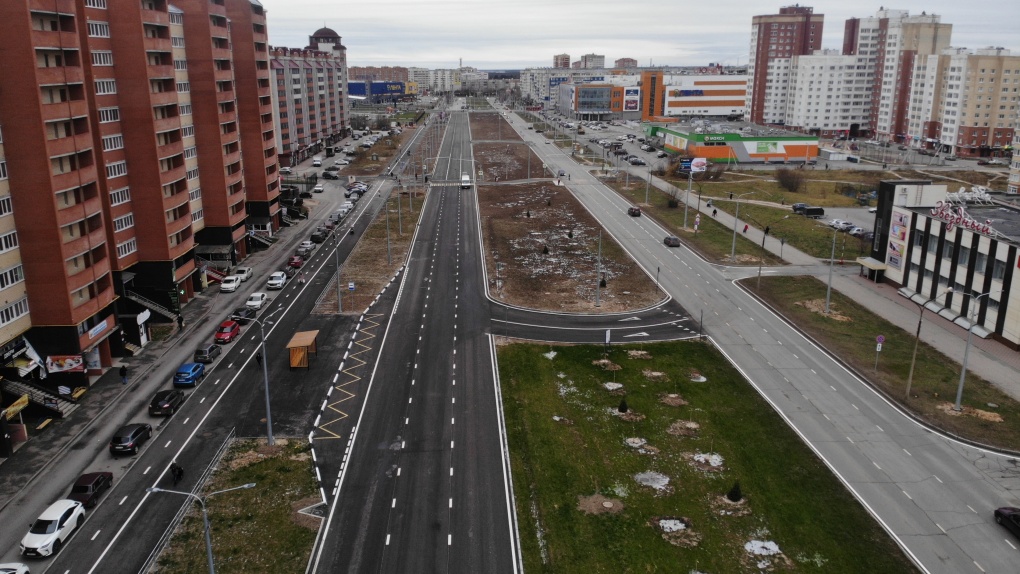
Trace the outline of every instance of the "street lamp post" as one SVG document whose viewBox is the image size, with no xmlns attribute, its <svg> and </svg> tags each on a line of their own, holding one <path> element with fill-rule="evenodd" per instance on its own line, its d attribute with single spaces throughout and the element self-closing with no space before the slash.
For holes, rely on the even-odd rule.
<svg viewBox="0 0 1020 574">
<path fill-rule="evenodd" d="M 271 408 L 268 373 L 268 353 L 264 331 L 263 322 L 270 318 L 274 314 L 284 308 L 279 307 L 271 313 L 263 317 L 261 320 L 253 318 L 249 320 L 256 322 L 260 328 L 262 359 L 261 364 L 263 372 L 266 410 L 267 428 L 267 442 L 270 446 L 275 445 L 275 441 L 272 429 Z"/>
<path fill-rule="evenodd" d="M 959 412 L 963 409 L 961 403 L 967 368 L 969 353 L 974 325 L 977 318 L 977 311 L 979 307 L 979 302 L 981 298 L 994 294 L 1001 293 L 1002 289 L 977 295 L 973 299 L 973 308 L 971 312 L 971 319 L 966 342 L 964 355 L 962 363 L 961 373 L 957 391 L 955 403 L 953 408 L 955 412 Z"/>
<path fill-rule="evenodd" d="M 905 400 L 909 400 L 918 347 L 919 345 L 919 340 L 922 324 L 923 313 L 927 304 L 936 300 L 948 293 L 952 293 L 954 288 L 950 287 L 934 297 L 922 303 L 916 303 L 919 307 L 919 317 L 915 335 L 915 344 L 913 348 L 912 356 L 906 388 Z"/>
<path fill-rule="evenodd" d="M 596 289 L 596 299 L 595 306 L 600 308 L 600 304 L 601 274 L 601 260 L 602 238 L 602 232 L 600 228 L 599 242 L 598 247 L 597 268 Z"/>
<path fill-rule="evenodd" d="M 248 483 L 243 485 L 210 493 L 203 497 L 187 492 L 151 487 L 147 488 L 146 491 L 152 493 L 168 493 L 186 496 L 195 500 L 200 504 L 202 512 L 204 527 L 204 535 L 207 554 L 208 570 L 210 574 L 215 574 L 215 567 L 211 542 L 211 530 L 206 506 L 205 499 L 215 495 L 241 489 L 249 489 L 255 487 L 257 483 Z"/>
<path fill-rule="evenodd" d="M 688 219 L 689 197 L 691 190 L 693 174 L 693 169 L 688 169 L 688 187 L 685 196 L 684 222 L 683 227 L 686 230 L 688 226 Z"/>
<path fill-rule="evenodd" d="M 826 299 L 824 312 L 827 316 L 830 312 L 830 308 L 832 284 L 835 248 L 838 229 L 834 227 L 833 230 L 833 238 L 830 259 L 830 267 L 828 277 L 828 281 Z"/>
<path fill-rule="evenodd" d="M 737 224 L 739 217 L 739 202 L 741 197 L 752 194 L 757 193 L 754 191 L 748 192 L 736 196 L 736 206 L 734 218 L 733 235 L 731 251 L 731 262 L 735 262 L 735 252 L 736 236 Z"/>
<path fill-rule="evenodd" d="M 761 250 L 759 258 L 759 264 L 757 277 L 756 290 L 760 290 L 760 283 L 764 254 L 764 247 L 766 238 L 770 230 L 771 226 L 781 221 L 789 218 L 789 214 L 775 220 L 763 228 L 763 236 L 761 244 Z"/>
</svg>

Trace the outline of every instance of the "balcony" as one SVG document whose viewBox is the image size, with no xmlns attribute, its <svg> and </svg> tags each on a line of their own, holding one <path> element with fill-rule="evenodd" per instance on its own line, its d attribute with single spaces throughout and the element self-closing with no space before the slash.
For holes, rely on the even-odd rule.
<svg viewBox="0 0 1020 574">
<path fill-rule="evenodd" d="M 38 85 L 61 85 L 79 83 L 84 83 L 84 73 L 81 67 L 73 66 L 59 66 L 61 67 L 36 68 L 36 80 Z"/>
<path fill-rule="evenodd" d="M 161 25 L 165 26 L 169 26 L 169 15 L 168 13 L 155 10 L 141 9 L 141 19 L 144 23 Z"/>
<path fill-rule="evenodd" d="M 32 30 L 31 35 L 31 45 L 43 47 L 78 47 L 79 38 L 76 32 L 66 31 Z"/>
<path fill-rule="evenodd" d="M 175 273 L 175 282 L 181 281 L 192 273 L 195 269 L 195 259 L 187 260 L 181 267 L 176 268 Z M 190 239 L 180 245 L 183 246 L 190 243 L 193 247 L 193 240 Z M 183 251 L 185 252 L 192 247 L 189 247 Z M 174 255 L 175 258 L 180 256 Z"/>
<path fill-rule="evenodd" d="M 43 122 L 52 120 L 63 119 L 69 117 L 76 117 L 87 116 L 89 113 L 88 103 L 84 100 L 72 101 L 48 104 L 44 103 L 41 106 L 41 114 Z"/>
<path fill-rule="evenodd" d="M 175 78 L 175 70 L 173 65 L 165 64 L 150 64 L 148 67 L 148 78 L 152 79 L 159 78 Z"/>
<path fill-rule="evenodd" d="M 110 259 L 107 257 L 67 277 L 66 282 L 69 291 L 76 291 L 90 284 L 95 278 L 102 277 L 110 272 Z"/>
<path fill-rule="evenodd" d="M 153 131 L 158 133 L 169 131 L 176 129 L 180 129 L 181 125 L 179 116 L 172 117 L 161 119 L 154 119 L 153 124 Z"/>
<path fill-rule="evenodd" d="M 168 254 L 171 259 L 177 259 L 183 256 L 194 248 L 194 236 L 189 236 L 175 246 L 169 246 L 169 239 L 168 244 L 169 249 Z M 186 269 L 187 265 L 177 270 L 175 274 L 175 278 L 183 277 L 180 274 L 182 269 Z M 193 261 L 189 262 L 193 267 Z"/>
<path fill-rule="evenodd" d="M 66 242 L 62 246 L 62 256 L 66 258 L 91 250 L 101 245 L 105 242 L 105 231 L 101 226 L 98 229 L 87 235 L 81 236 Z"/>
<path fill-rule="evenodd" d="M 92 216 L 101 211 L 102 207 L 99 196 L 57 210 L 56 217 L 56 222 L 58 227 L 63 227 L 75 221 L 82 219 L 83 213 L 86 218 Z"/>
<path fill-rule="evenodd" d="M 52 175 L 51 179 L 52 183 L 52 188 L 58 190 L 74 188 L 84 184 L 96 182 L 97 178 L 96 169 L 94 165 L 88 165 L 76 171 L 74 170 L 58 175 Z"/>
<path fill-rule="evenodd" d="M 155 37 L 157 38 L 145 37 L 147 38 L 143 38 L 143 48 L 145 51 L 172 52 L 172 47 L 170 37 L 164 38 Z"/>
<path fill-rule="evenodd" d="M 189 212 L 175 220 L 166 224 L 166 230 L 168 236 L 174 235 L 190 227 L 192 223 L 190 211 Z"/>
<path fill-rule="evenodd" d="M 90 133 L 82 133 L 74 136 L 61 138 L 47 141 L 47 153 L 51 156 L 67 155 L 81 152 L 92 148 L 93 142 Z"/>
</svg>

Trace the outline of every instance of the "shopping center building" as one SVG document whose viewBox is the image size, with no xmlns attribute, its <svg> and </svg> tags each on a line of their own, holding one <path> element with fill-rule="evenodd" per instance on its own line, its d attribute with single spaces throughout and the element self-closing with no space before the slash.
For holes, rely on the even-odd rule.
<svg viewBox="0 0 1020 574">
<path fill-rule="evenodd" d="M 901 294 L 965 328 L 972 326 L 975 335 L 994 338 L 1020 351 L 1020 296 L 1010 288 L 1018 265 L 1018 246 L 1020 242 L 1020 209 L 1002 196 L 979 187 L 950 189 L 924 180 L 898 180 L 881 182 L 871 257 L 858 260 L 873 279 L 897 285 Z"/>
</svg>

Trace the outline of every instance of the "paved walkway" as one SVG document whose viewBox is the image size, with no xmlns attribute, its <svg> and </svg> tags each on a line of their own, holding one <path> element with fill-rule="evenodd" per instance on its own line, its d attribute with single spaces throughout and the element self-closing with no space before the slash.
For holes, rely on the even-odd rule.
<svg viewBox="0 0 1020 574">
<path fill-rule="evenodd" d="M 837 265 L 833 274 L 833 289 L 853 299 L 873 312 L 912 333 L 916 329 L 919 307 L 899 294 L 892 286 L 871 281 L 859 275 L 859 266 L 849 257 L 844 265 Z M 1020 353 L 994 340 L 973 336 L 968 361 L 968 370 L 988 381 L 1016 400 L 1020 401 Z M 929 311 L 924 314 L 921 339 L 957 363 L 962 364 L 967 334 L 967 330 Z M 782 249 L 782 258 L 792 266 L 803 267 L 804 274 L 816 276 L 824 282 L 828 281 L 828 261 L 822 261 L 786 244 Z M 741 219 L 737 224 L 740 230 L 746 222 L 750 227 L 744 237 L 758 245 L 762 243 L 763 233 L 750 222 Z M 720 210 L 714 219 L 731 229 L 734 224 L 734 216 Z M 781 247 L 777 239 L 768 237 L 764 248 L 778 257 Z M 652 176 L 652 185 L 661 190 L 667 190 L 672 186 L 665 180 Z M 712 207 L 707 207 L 703 196 L 699 212 L 711 218 Z M 697 212 L 699 204 L 692 195 L 690 210 Z M 645 177 L 647 172 L 634 171 L 634 177 Z M 783 274 L 790 274 L 790 269 L 786 269 Z M 683 193 L 678 198 L 682 203 Z M 762 205 L 768 202 L 753 202 Z M 773 207 L 782 207 L 773 203 Z"/>
</svg>

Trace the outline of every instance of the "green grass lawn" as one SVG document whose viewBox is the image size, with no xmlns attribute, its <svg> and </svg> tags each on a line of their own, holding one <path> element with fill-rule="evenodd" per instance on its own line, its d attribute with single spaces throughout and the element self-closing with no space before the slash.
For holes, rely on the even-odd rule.
<svg viewBox="0 0 1020 574">
<path fill-rule="evenodd" d="M 211 526 L 211 539 L 217 572 L 245 574 L 256 572 L 304 572 L 316 534 L 316 529 L 296 524 L 293 504 L 301 500 L 313 504 L 319 500 L 307 442 L 299 440 L 286 441 L 278 438 L 276 447 L 267 450 L 262 441 L 245 440 L 235 442 L 219 464 L 220 468 L 206 485 L 203 494 L 254 482 L 256 487 L 209 497 L 206 502 Z M 196 504 L 189 512 L 158 559 L 158 571 L 162 573 L 207 573 L 207 557 L 200 509 Z M 308 524 L 318 526 L 318 519 L 302 517 Z M 257 459 L 256 449 L 268 455 Z M 154 496 L 180 496 L 171 494 L 154 494 Z"/>
<path fill-rule="evenodd" d="M 759 295 L 822 345 L 863 374 L 895 400 L 903 401 L 913 351 L 915 322 L 905 330 L 878 316 L 836 291 L 832 292 L 831 310 L 848 319 L 839 321 L 810 310 L 797 302 L 825 300 L 826 284 L 812 277 L 772 277 L 763 278 Z M 960 366 L 923 342 L 919 345 L 910 401 L 906 406 L 930 422 L 959 435 L 988 444 L 1015 449 L 1020 442 L 1020 404 L 978 376 L 968 372 L 962 403 L 964 407 L 974 407 L 1002 415 L 1003 422 L 994 422 L 973 416 L 957 416 L 948 414 L 937 406 L 954 402 L 960 374 Z M 877 334 L 885 337 L 876 373 L 874 369 Z M 997 404 L 996 408 L 987 407 L 988 403 Z"/>
<path fill-rule="evenodd" d="M 760 572 L 743 545 L 752 540 L 775 541 L 789 562 L 772 557 L 780 572 L 901 573 L 916 571 L 900 550 L 841 484 L 713 347 L 699 341 L 610 348 L 609 359 L 623 368 L 613 373 L 591 364 L 602 357 L 602 346 L 553 347 L 557 354 L 552 360 L 543 356 L 551 347 L 518 343 L 499 349 L 499 364 L 525 570 L 529 572 L 665 573 L 698 571 L 717 573 Z M 694 547 L 672 546 L 650 522 L 661 517 L 684 517 L 700 542 Z M 578 509 L 579 498 L 599 494 L 624 505 L 619 513 L 587 514 Z M 739 480 L 748 515 L 723 515 L 718 500 Z M 604 381 L 623 383 L 629 410 L 647 417 L 633 423 L 613 415 L 622 399 L 603 388 Z M 715 473 L 693 468 L 684 453 L 717 453 L 724 458 L 724 469 Z M 649 470 L 669 476 L 672 491 L 658 494 L 636 482 L 633 475 Z M 701 424 L 700 436 L 681 438 L 666 432 L 671 423 L 688 420 Z M 657 454 L 641 454 L 623 442 L 630 437 L 642 438 L 659 450 Z M 690 404 L 671 407 L 659 401 L 660 393 L 679 393 Z M 651 355 L 650 359 L 628 358 L 627 349 L 642 349 Z M 699 384 L 688 379 L 693 368 L 709 379 Z M 652 381 L 644 371 L 663 372 L 667 380 Z"/>
</svg>

